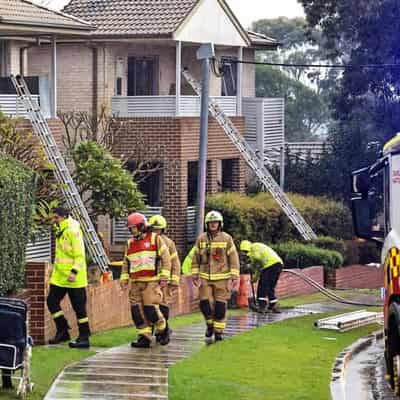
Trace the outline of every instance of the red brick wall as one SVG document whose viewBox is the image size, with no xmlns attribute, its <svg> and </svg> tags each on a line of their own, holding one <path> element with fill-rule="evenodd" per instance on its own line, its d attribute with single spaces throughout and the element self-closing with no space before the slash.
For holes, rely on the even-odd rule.
<svg viewBox="0 0 400 400">
<path fill-rule="evenodd" d="M 327 286 L 340 289 L 351 288 L 379 288 L 384 286 L 384 277 L 383 268 L 378 268 L 361 265 L 354 265 L 341 268 L 328 272 L 326 276 L 326 282 Z"/>
<path fill-rule="evenodd" d="M 277 296 L 281 298 L 298 296 L 307 294 L 316 293 L 318 289 L 316 289 L 305 282 L 305 281 L 298 277 L 289 273 L 283 272 L 280 277 L 277 287 L 276 292 Z M 312 279 L 318 283 L 323 286 L 324 284 L 324 271 L 323 267 L 318 266 L 312 267 L 301 270 L 295 268 L 294 271 L 298 271 L 304 273 L 308 277 Z"/>
</svg>

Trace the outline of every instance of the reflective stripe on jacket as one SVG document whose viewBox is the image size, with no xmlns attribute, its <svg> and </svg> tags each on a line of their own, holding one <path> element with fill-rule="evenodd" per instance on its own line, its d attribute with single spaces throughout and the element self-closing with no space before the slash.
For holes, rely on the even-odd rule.
<svg viewBox="0 0 400 400">
<path fill-rule="evenodd" d="M 79 288 L 87 286 L 87 273 L 85 255 L 85 250 L 82 232 L 79 223 L 70 217 L 60 222 L 56 235 L 56 241 L 55 258 L 53 266 L 53 270 L 51 276 L 50 283 L 57 286 L 71 288 Z M 72 270 L 76 272 L 76 278 L 74 282 L 68 282 L 68 277 L 72 271 Z"/>
<path fill-rule="evenodd" d="M 162 238 L 154 233 L 148 232 L 142 238 L 138 239 L 133 238 L 128 240 L 127 245 L 125 250 L 124 263 L 121 273 L 121 280 L 131 279 L 132 281 L 143 282 L 158 281 L 162 277 L 169 279 L 170 277 L 171 263 L 169 252 Z"/>
<path fill-rule="evenodd" d="M 254 267 L 258 269 L 262 270 L 268 268 L 277 263 L 284 263 L 280 257 L 273 249 L 266 245 L 262 243 L 253 243 L 249 252 L 248 255 Z M 257 268 L 257 264 L 259 267 Z"/>
<path fill-rule="evenodd" d="M 239 257 L 235 245 L 231 236 L 224 232 L 218 232 L 217 236 L 211 237 L 206 233 L 201 234 L 196 241 L 195 247 L 195 251 L 192 262 L 192 275 L 199 276 L 202 278 L 213 281 L 218 280 L 235 278 L 239 278 Z"/>
</svg>

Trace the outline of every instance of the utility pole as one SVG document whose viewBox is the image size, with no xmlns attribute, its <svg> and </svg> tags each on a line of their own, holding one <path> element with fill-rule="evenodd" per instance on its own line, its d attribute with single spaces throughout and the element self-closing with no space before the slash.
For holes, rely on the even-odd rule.
<svg viewBox="0 0 400 400">
<path fill-rule="evenodd" d="M 204 219 L 206 190 L 207 166 L 208 125 L 209 110 L 209 98 L 210 76 L 210 59 L 215 57 L 214 45 L 211 43 L 201 45 L 197 52 L 197 59 L 202 61 L 202 81 L 201 104 L 200 127 L 199 159 L 198 168 L 197 204 L 197 224 L 196 233 L 198 237 L 204 230 Z"/>
</svg>

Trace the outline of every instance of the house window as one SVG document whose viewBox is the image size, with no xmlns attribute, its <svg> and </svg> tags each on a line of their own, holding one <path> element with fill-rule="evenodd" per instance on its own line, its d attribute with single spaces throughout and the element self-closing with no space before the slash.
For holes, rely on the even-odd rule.
<svg viewBox="0 0 400 400">
<path fill-rule="evenodd" d="M 221 61 L 223 64 L 223 74 L 222 79 L 221 96 L 236 96 L 237 92 L 237 63 L 231 61 L 236 60 L 236 57 L 221 57 Z"/>
<path fill-rule="evenodd" d="M 223 160 L 222 161 L 222 169 L 221 173 L 222 177 L 221 182 L 221 190 L 224 191 L 233 191 L 234 187 L 234 178 L 233 173 L 234 165 L 236 160 L 232 159 L 225 159 Z"/>
<path fill-rule="evenodd" d="M 197 160 L 192 162 L 188 162 L 188 179 L 187 183 L 188 195 L 187 200 L 188 206 L 193 206 L 196 204 L 197 194 L 198 169 L 198 164 Z"/>
<path fill-rule="evenodd" d="M 128 89 L 127 87 L 128 96 L 143 96 L 158 95 L 158 57 L 129 57 L 128 60 Z"/>
<path fill-rule="evenodd" d="M 152 207 L 158 207 L 162 206 L 162 192 L 163 180 L 162 165 L 159 163 L 149 163 L 146 165 L 141 167 L 146 171 L 144 173 L 135 173 L 135 181 L 137 182 L 138 188 L 145 196 L 145 200 L 148 205 Z M 132 173 L 137 171 L 138 166 L 135 160 L 129 160 L 126 165 L 126 169 Z"/>
</svg>

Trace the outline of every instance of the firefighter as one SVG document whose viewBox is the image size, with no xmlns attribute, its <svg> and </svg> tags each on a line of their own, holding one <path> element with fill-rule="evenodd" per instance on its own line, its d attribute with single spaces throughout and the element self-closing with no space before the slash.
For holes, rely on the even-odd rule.
<svg viewBox="0 0 400 400">
<path fill-rule="evenodd" d="M 240 244 L 240 250 L 245 257 L 250 261 L 250 268 L 252 275 L 252 283 L 258 281 L 257 292 L 258 312 L 263 313 L 269 310 L 276 314 L 281 312 L 279 307 L 278 300 L 275 295 L 275 289 L 283 267 L 283 261 L 273 249 L 262 243 L 252 243 L 247 240 L 243 240 Z"/>
<path fill-rule="evenodd" d="M 151 343 L 153 329 L 158 338 L 158 342 L 162 345 L 167 345 L 169 341 L 169 330 L 159 307 L 162 301 L 162 289 L 167 287 L 170 276 L 171 264 L 169 252 L 162 238 L 151 231 L 145 216 L 139 212 L 128 215 L 127 225 L 133 237 L 128 240 L 125 251 L 124 262 L 121 273 L 121 287 L 125 289 L 130 281 L 130 290 L 129 295 L 133 322 L 138 330 L 138 341 L 130 343 L 132 347 L 141 348 L 149 348 Z"/>
<path fill-rule="evenodd" d="M 168 286 L 162 289 L 163 295 L 162 301 L 159 307 L 167 323 L 167 328 L 171 334 L 168 323 L 169 317 L 169 306 L 178 293 L 181 269 L 181 265 L 174 241 L 167 236 L 165 232 L 167 228 L 167 221 L 162 215 L 154 215 L 149 219 L 149 223 L 154 233 L 161 236 L 167 247 L 169 252 L 171 263 L 171 271 Z M 159 342 L 160 335 L 156 335 L 157 342 Z"/>
<path fill-rule="evenodd" d="M 199 287 L 200 299 L 200 309 L 205 319 L 207 326 L 205 337 L 206 344 L 212 343 L 213 334 L 216 342 L 223 340 L 223 334 L 226 324 L 226 319 L 227 301 L 230 297 L 230 291 L 239 287 L 239 260 L 237 251 L 231 236 L 223 231 L 223 217 L 218 211 L 211 211 L 206 215 L 205 220 L 206 232 L 202 234 L 197 238 L 192 263 L 192 274 L 194 284 Z"/>
<path fill-rule="evenodd" d="M 84 244 L 82 232 L 79 223 L 69 216 L 69 211 L 62 207 L 56 207 L 54 211 L 54 221 L 56 228 L 56 242 L 55 257 L 50 282 L 50 288 L 47 300 L 47 306 L 51 313 L 57 328 L 57 332 L 54 338 L 49 341 L 50 344 L 56 344 L 70 340 L 69 329 L 68 323 L 60 306 L 62 300 L 67 293 L 78 321 L 79 335 L 77 339 L 69 343 L 69 347 L 74 348 L 90 348 L 89 338 L 90 334 L 89 321 L 86 310 L 86 297 L 87 275 Z"/>
</svg>

